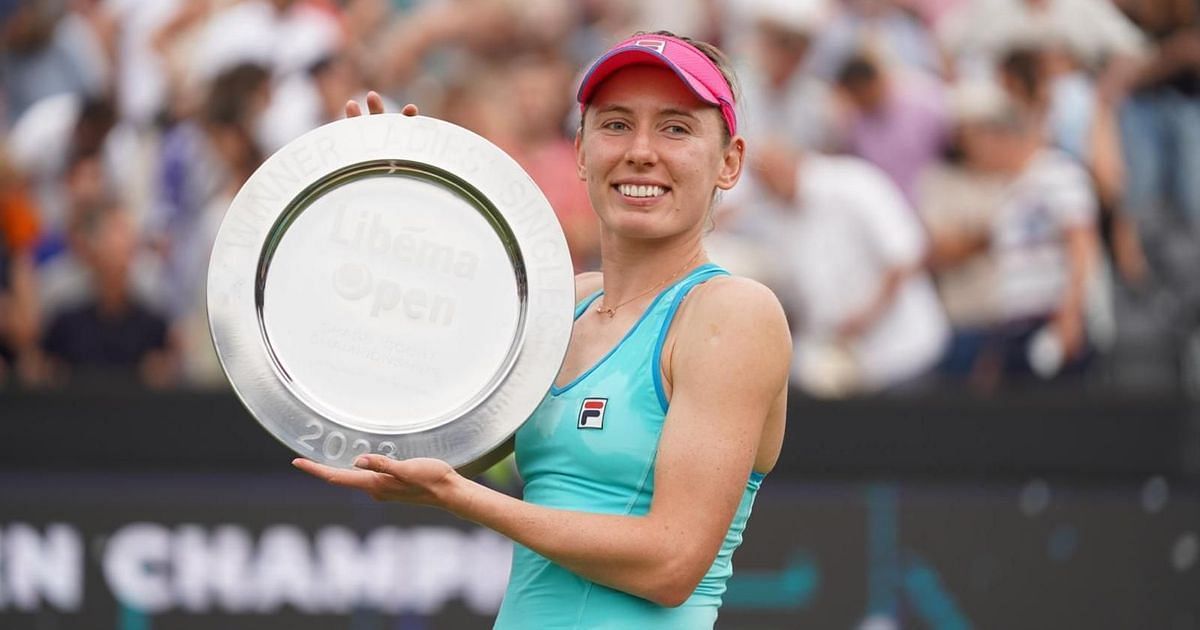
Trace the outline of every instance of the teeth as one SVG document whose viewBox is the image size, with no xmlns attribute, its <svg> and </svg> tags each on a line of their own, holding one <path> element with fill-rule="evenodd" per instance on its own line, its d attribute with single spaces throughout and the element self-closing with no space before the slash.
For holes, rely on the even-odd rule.
<svg viewBox="0 0 1200 630">
<path fill-rule="evenodd" d="M 655 197 L 663 195 L 666 191 L 663 187 L 655 185 L 638 185 L 622 184 L 618 186 L 619 191 L 624 195 L 632 197 Z"/>
</svg>

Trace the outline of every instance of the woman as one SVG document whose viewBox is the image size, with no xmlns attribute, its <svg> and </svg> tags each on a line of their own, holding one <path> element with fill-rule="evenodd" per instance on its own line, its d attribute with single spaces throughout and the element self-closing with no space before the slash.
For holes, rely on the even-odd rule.
<svg viewBox="0 0 1200 630">
<path fill-rule="evenodd" d="M 784 316 L 774 294 L 756 282 L 732 277 L 707 261 L 701 240 L 717 191 L 731 188 L 741 175 L 746 143 L 738 136 L 734 96 L 724 58 L 712 47 L 662 33 L 636 36 L 617 45 L 591 67 L 578 94 L 584 116 L 576 138 L 577 167 L 602 226 L 602 272 L 578 277 L 576 319 L 564 365 L 548 396 L 515 436 L 516 461 L 526 484 L 523 502 L 468 480 L 439 460 L 394 461 L 378 455 L 359 458 L 357 471 L 337 470 L 299 459 L 296 466 L 333 484 L 364 490 L 376 498 L 436 506 L 508 536 L 517 543 L 509 585 L 496 628 L 711 628 L 756 490 L 777 459 L 783 436 L 790 340 Z M 603 414 L 584 414 L 586 400 L 605 399 Z M 370 96 L 368 110 L 383 111 L 378 96 Z M 347 115 L 361 113 L 352 102 Z"/>
</svg>

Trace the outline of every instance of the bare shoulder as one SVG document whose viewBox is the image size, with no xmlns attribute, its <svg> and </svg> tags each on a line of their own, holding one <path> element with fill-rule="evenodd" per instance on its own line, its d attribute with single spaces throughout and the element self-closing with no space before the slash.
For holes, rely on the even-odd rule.
<svg viewBox="0 0 1200 630">
<path fill-rule="evenodd" d="M 725 352 L 749 353 L 764 363 L 782 362 L 781 367 L 785 370 L 791 354 L 791 338 L 783 308 L 774 293 L 763 284 L 747 278 L 728 276 L 715 278 L 696 287 L 686 299 L 676 320 L 676 339 L 685 346 L 717 348 Z"/>
<path fill-rule="evenodd" d="M 671 390 L 672 404 L 676 402 L 675 395 L 687 392 L 685 399 L 698 398 L 713 401 L 727 396 L 739 400 L 746 411 L 755 410 L 750 416 L 763 419 L 786 392 L 792 353 L 792 341 L 783 309 L 773 292 L 757 281 L 736 277 L 717 277 L 697 286 L 685 299 L 674 319 L 664 352 L 663 375 Z"/>
<path fill-rule="evenodd" d="M 773 332 L 787 332 L 787 324 L 783 309 L 776 295 L 766 286 L 752 279 L 734 276 L 724 276 L 712 279 L 696 287 L 688 297 L 684 304 L 688 318 L 717 323 L 724 322 L 740 325 L 765 326 Z"/>
<path fill-rule="evenodd" d="M 575 288 L 576 302 L 582 301 L 587 296 L 601 289 L 603 285 L 603 273 L 596 271 L 579 273 L 575 277 Z"/>
</svg>

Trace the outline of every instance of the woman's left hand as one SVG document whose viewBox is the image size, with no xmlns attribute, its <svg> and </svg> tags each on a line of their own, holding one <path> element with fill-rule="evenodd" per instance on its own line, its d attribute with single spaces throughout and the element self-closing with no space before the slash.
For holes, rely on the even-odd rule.
<svg viewBox="0 0 1200 630">
<path fill-rule="evenodd" d="M 303 471 L 334 485 L 360 490 L 379 501 L 394 501 L 445 508 L 458 473 L 445 461 L 429 458 L 417 458 L 399 461 L 380 455 L 362 455 L 355 461 L 356 471 L 331 467 L 301 458 L 293 460 L 293 465 Z"/>
</svg>

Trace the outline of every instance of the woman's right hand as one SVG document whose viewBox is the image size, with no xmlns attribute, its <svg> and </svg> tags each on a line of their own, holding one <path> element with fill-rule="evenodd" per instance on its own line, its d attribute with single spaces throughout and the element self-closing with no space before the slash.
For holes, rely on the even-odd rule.
<svg viewBox="0 0 1200 630">
<path fill-rule="evenodd" d="M 366 99 L 367 110 L 369 114 L 380 114 L 385 112 L 383 100 L 381 96 L 373 90 L 368 92 Z M 357 117 L 362 115 L 362 108 L 360 103 L 354 100 L 349 100 L 345 106 L 345 114 L 347 118 Z M 419 114 L 418 108 L 415 104 L 409 103 L 402 108 L 400 113 L 406 116 L 415 116 Z"/>
</svg>

